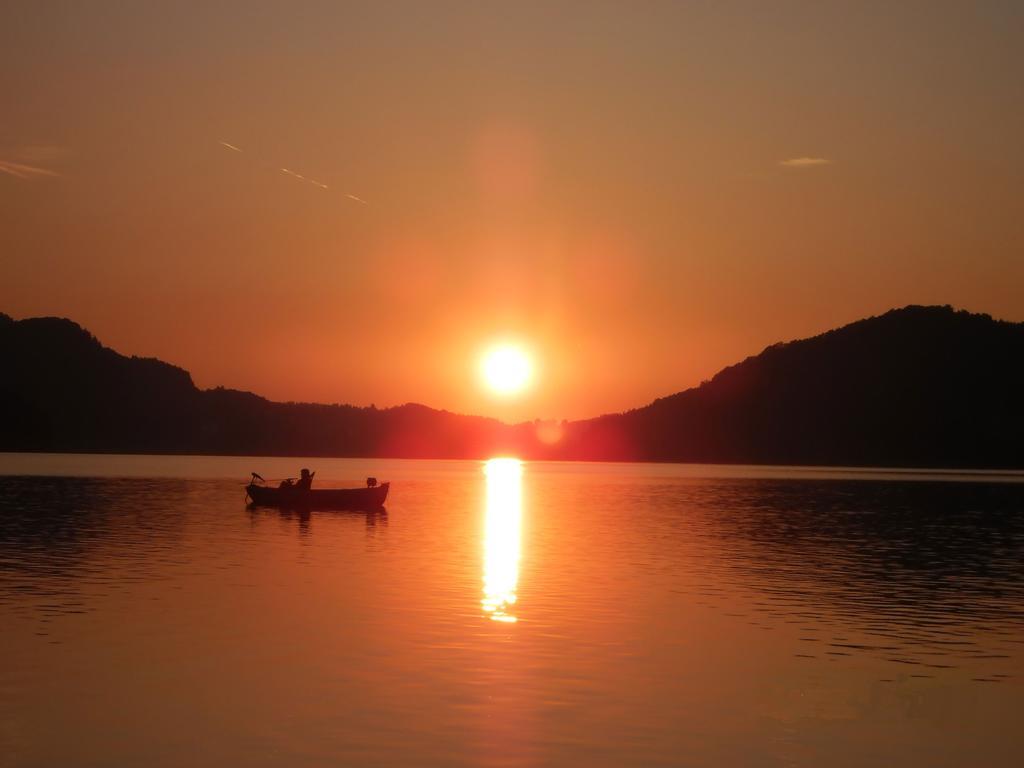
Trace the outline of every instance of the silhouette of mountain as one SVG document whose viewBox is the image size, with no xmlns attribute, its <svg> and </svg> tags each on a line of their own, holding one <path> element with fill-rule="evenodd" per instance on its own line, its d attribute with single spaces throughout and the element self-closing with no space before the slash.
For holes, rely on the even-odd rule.
<svg viewBox="0 0 1024 768">
<path fill-rule="evenodd" d="M 908 306 L 803 340 L 776 344 L 736 365 L 724 369 L 708 382 L 624 414 L 604 416 L 575 426 L 565 450 L 582 458 L 628 458 L 637 460 L 920 467 L 1024 467 L 1024 323 L 1011 323 L 946 307 Z"/>
<path fill-rule="evenodd" d="M 776 344 L 692 388 L 628 412 L 572 422 L 505 425 L 493 419 L 455 414 L 415 404 L 386 408 L 272 402 L 251 393 L 221 388 L 200 391 L 186 371 L 155 359 L 121 356 L 69 319 L 39 318 L 16 321 L 0 313 L 0 350 L 7 374 L 0 382 L 0 450 L 24 450 L 451 458 L 482 458 L 505 452 L 529 458 L 845 465 L 1024 468 L 1024 323 L 1011 323 L 946 307 L 908 306 L 804 340 Z"/>
<path fill-rule="evenodd" d="M 382 410 L 349 406 L 272 402 L 251 393 L 221 388 L 199 390 L 186 371 L 153 358 L 126 357 L 102 346 L 96 338 L 69 319 L 36 318 L 17 321 L 0 314 L 0 352 L 8 373 L 0 382 L 0 450 L 19 450 L 290 455 L 465 457 L 477 455 L 479 445 L 499 445 L 506 427 L 496 420 L 448 413 L 412 404 Z"/>
</svg>

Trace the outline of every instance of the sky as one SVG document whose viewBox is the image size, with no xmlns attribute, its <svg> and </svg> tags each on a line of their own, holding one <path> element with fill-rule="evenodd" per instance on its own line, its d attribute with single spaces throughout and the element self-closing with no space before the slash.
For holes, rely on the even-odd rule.
<svg viewBox="0 0 1024 768">
<path fill-rule="evenodd" d="M 71 317 L 121 353 L 159 357 L 189 370 L 198 385 L 246 389 L 276 399 L 388 406 L 409 402 L 508 419 L 584 417 L 627 409 L 696 384 L 776 341 L 805 337 L 903 304 L 945 304 L 1024 321 L 1024 4 L 1011 2 L 287 3 L 13 2 L 0 5 L 0 310 L 17 318 L 44 315 Z M 534 360 L 533 386 L 520 396 L 499 398 L 481 385 L 477 371 L 483 352 L 504 339 L 522 345 Z"/>
</svg>

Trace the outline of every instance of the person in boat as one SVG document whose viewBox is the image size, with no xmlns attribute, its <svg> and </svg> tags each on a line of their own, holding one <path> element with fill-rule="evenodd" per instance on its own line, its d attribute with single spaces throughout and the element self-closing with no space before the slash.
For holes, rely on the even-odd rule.
<svg viewBox="0 0 1024 768">
<path fill-rule="evenodd" d="M 300 470 L 300 479 L 295 483 L 294 488 L 295 490 L 304 491 L 309 491 L 311 488 L 313 478 L 315 472 L 311 473 L 306 467 Z"/>
</svg>

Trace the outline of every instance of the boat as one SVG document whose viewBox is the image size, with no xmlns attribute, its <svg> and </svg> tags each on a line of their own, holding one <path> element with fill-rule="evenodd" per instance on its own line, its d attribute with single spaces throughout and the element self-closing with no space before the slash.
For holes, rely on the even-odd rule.
<svg viewBox="0 0 1024 768">
<path fill-rule="evenodd" d="M 257 484 L 255 478 L 246 488 L 247 495 L 255 506 L 264 506 L 299 509 L 327 509 L 376 510 L 383 507 L 389 490 L 389 482 L 366 487 L 341 489 L 327 488 L 306 489 L 283 487 L 273 487 Z"/>
</svg>

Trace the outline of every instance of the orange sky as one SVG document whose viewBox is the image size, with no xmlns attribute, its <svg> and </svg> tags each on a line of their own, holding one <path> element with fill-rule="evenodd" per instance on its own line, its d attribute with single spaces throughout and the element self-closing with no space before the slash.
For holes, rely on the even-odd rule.
<svg viewBox="0 0 1024 768">
<path fill-rule="evenodd" d="M 121 352 L 157 356 L 191 370 L 199 386 L 223 384 L 281 399 L 390 405 L 411 401 L 505 418 L 578 417 L 627 408 L 692 385 L 777 340 L 801 337 L 906 303 L 944 303 L 1024 321 L 1024 47 L 1024 11 L 1019 3 L 780 3 L 522 4 L 485 10 L 470 3 L 351 4 L 183 3 L 162 8 L 98 3 L 3 5 L 0 16 L 0 310 L 17 317 L 46 314 L 72 317 Z M 479 352 L 495 338 L 515 338 L 534 348 L 538 385 L 523 399 L 496 402 L 475 378 Z"/>
</svg>

